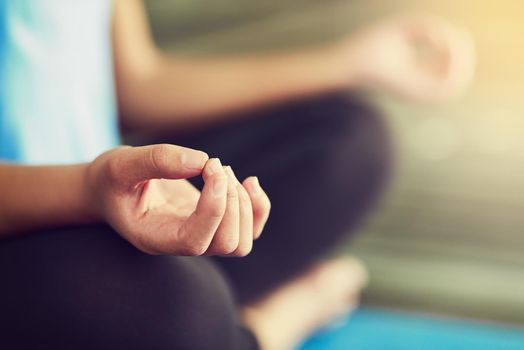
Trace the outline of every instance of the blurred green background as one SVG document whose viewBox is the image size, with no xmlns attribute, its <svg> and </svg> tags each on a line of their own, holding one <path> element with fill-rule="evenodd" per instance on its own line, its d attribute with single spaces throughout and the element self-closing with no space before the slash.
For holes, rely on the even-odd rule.
<svg viewBox="0 0 524 350">
<path fill-rule="evenodd" d="M 361 257 L 371 270 L 371 282 L 364 299 L 365 303 L 389 307 L 483 319 L 524 325 L 524 179 L 524 70 L 524 2 L 518 0 L 482 1 L 431 1 L 265 0 L 146 0 L 156 40 L 165 49 L 183 54 L 219 54 L 232 52 L 270 50 L 308 45 L 334 39 L 383 16 L 404 11 L 419 11 L 436 13 L 470 29 L 477 42 L 478 64 L 476 82 L 464 98 L 444 106 L 414 105 L 379 95 L 369 96 L 383 111 L 391 125 L 397 147 L 397 172 L 396 179 L 382 207 L 358 237 L 343 249 Z"/>
</svg>

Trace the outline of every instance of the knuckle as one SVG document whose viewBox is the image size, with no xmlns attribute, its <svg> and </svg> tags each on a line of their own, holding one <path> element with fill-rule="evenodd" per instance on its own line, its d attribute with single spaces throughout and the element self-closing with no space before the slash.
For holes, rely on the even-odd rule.
<svg viewBox="0 0 524 350">
<path fill-rule="evenodd" d="M 237 212 L 240 204 L 238 195 L 234 195 L 232 196 L 228 195 L 226 202 L 226 211 L 230 212 L 231 214 L 229 215 L 231 215 L 235 212 Z"/>
<path fill-rule="evenodd" d="M 211 220 L 215 220 L 222 219 L 225 213 L 225 209 L 226 209 L 224 205 L 212 205 L 214 206 L 210 206 L 206 211 L 205 216 Z"/>
<path fill-rule="evenodd" d="M 180 254 L 184 256 L 200 256 L 204 255 L 207 250 L 208 246 L 201 244 L 190 244 L 180 249 Z"/>
<path fill-rule="evenodd" d="M 271 210 L 272 204 L 269 198 L 267 197 L 265 197 L 264 204 L 265 202 L 265 206 L 269 212 Z"/>
<path fill-rule="evenodd" d="M 214 250 L 218 252 L 218 254 L 227 255 L 228 255 L 236 251 L 238 247 L 238 239 L 228 238 L 217 241 Z"/>
<path fill-rule="evenodd" d="M 238 191 L 239 193 L 239 201 L 241 205 L 246 206 L 251 206 L 251 200 L 248 194 L 244 189 Z"/>
<path fill-rule="evenodd" d="M 242 249 L 240 250 L 236 250 L 232 255 L 236 257 L 243 258 L 241 257 L 246 257 L 251 251 L 251 249 Z"/>
<path fill-rule="evenodd" d="M 151 164 L 155 169 L 159 171 L 163 171 L 167 166 L 169 162 L 169 158 L 170 148 L 168 144 L 159 144 L 151 147 L 149 155 L 149 159 Z"/>
<path fill-rule="evenodd" d="M 203 239 L 189 238 L 192 237 L 185 234 L 183 233 L 179 235 L 176 241 L 171 244 L 177 247 L 177 254 L 184 256 L 200 256 L 205 254 L 209 247 L 210 243 Z M 184 230 L 186 234 L 187 232 Z"/>
<path fill-rule="evenodd" d="M 236 257 L 245 257 L 251 253 L 252 249 L 252 244 L 246 244 L 241 246 L 240 246 L 234 251 L 232 255 Z"/>
<path fill-rule="evenodd" d="M 265 213 L 270 211 L 271 207 L 271 203 L 268 198 L 264 198 L 259 200 L 257 200 L 254 204 L 253 202 L 254 211 L 256 212 Z"/>
<path fill-rule="evenodd" d="M 260 228 L 255 231 L 254 238 L 256 240 L 260 238 L 263 232 L 263 227 Z"/>
<path fill-rule="evenodd" d="M 269 213 L 271 210 L 271 203 L 269 199 L 267 199 L 262 202 L 262 209 L 264 213 L 269 214 Z"/>
<path fill-rule="evenodd" d="M 228 201 L 229 202 L 238 201 L 239 199 L 239 195 L 238 190 L 234 189 L 228 189 L 227 195 Z"/>
</svg>

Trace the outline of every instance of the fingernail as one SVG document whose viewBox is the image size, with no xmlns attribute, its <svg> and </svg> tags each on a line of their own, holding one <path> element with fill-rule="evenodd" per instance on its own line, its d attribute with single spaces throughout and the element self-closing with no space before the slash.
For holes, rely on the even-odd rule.
<svg viewBox="0 0 524 350">
<path fill-rule="evenodd" d="M 259 177 L 253 176 L 255 177 L 252 177 L 251 187 L 251 191 L 252 195 L 259 195 L 262 191 L 258 178 Z"/>
<path fill-rule="evenodd" d="M 224 197 L 227 193 L 228 181 L 227 177 L 223 176 L 220 176 L 216 178 L 213 186 L 213 193 L 216 198 Z"/>
<path fill-rule="evenodd" d="M 222 165 L 219 159 L 218 158 L 214 158 L 209 160 L 209 167 L 210 175 L 217 174 L 215 173 L 221 172 L 222 168 Z"/>
<path fill-rule="evenodd" d="M 181 161 L 184 167 L 188 168 L 189 169 L 195 169 L 202 170 L 204 167 L 208 158 L 207 154 L 203 152 L 197 151 L 193 151 L 191 152 L 186 152 L 182 153 L 181 157 Z"/>
</svg>

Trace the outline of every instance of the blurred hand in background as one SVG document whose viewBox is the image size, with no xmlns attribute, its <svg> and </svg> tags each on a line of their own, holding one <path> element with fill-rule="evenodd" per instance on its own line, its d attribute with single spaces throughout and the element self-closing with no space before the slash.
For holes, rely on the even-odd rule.
<svg viewBox="0 0 524 350">
<path fill-rule="evenodd" d="M 434 102 L 443 101 L 460 96 L 470 84 L 474 76 L 475 54 L 473 40 L 467 31 L 439 18 L 426 15 L 406 15 L 383 20 L 367 26 L 348 37 L 342 44 L 350 57 L 351 67 L 348 67 L 352 76 L 352 84 L 370 89 L 377 89 L 420 102 Z"/>
</svg>

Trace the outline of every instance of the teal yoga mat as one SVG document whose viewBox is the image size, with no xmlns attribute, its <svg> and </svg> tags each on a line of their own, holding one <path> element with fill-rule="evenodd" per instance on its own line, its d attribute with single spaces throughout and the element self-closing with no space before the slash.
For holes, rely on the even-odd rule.
<svg viewBox="0 0 524 350">
<path fill-rule="evenodd" d="M 299 350 L 456 350 L 524 350 L 524 328 L 505 326 L 426 316 L 368 308 L 362 308 L 335 327 L 321 332 L 314 336 L 301 346 Z"/>
</svg>

